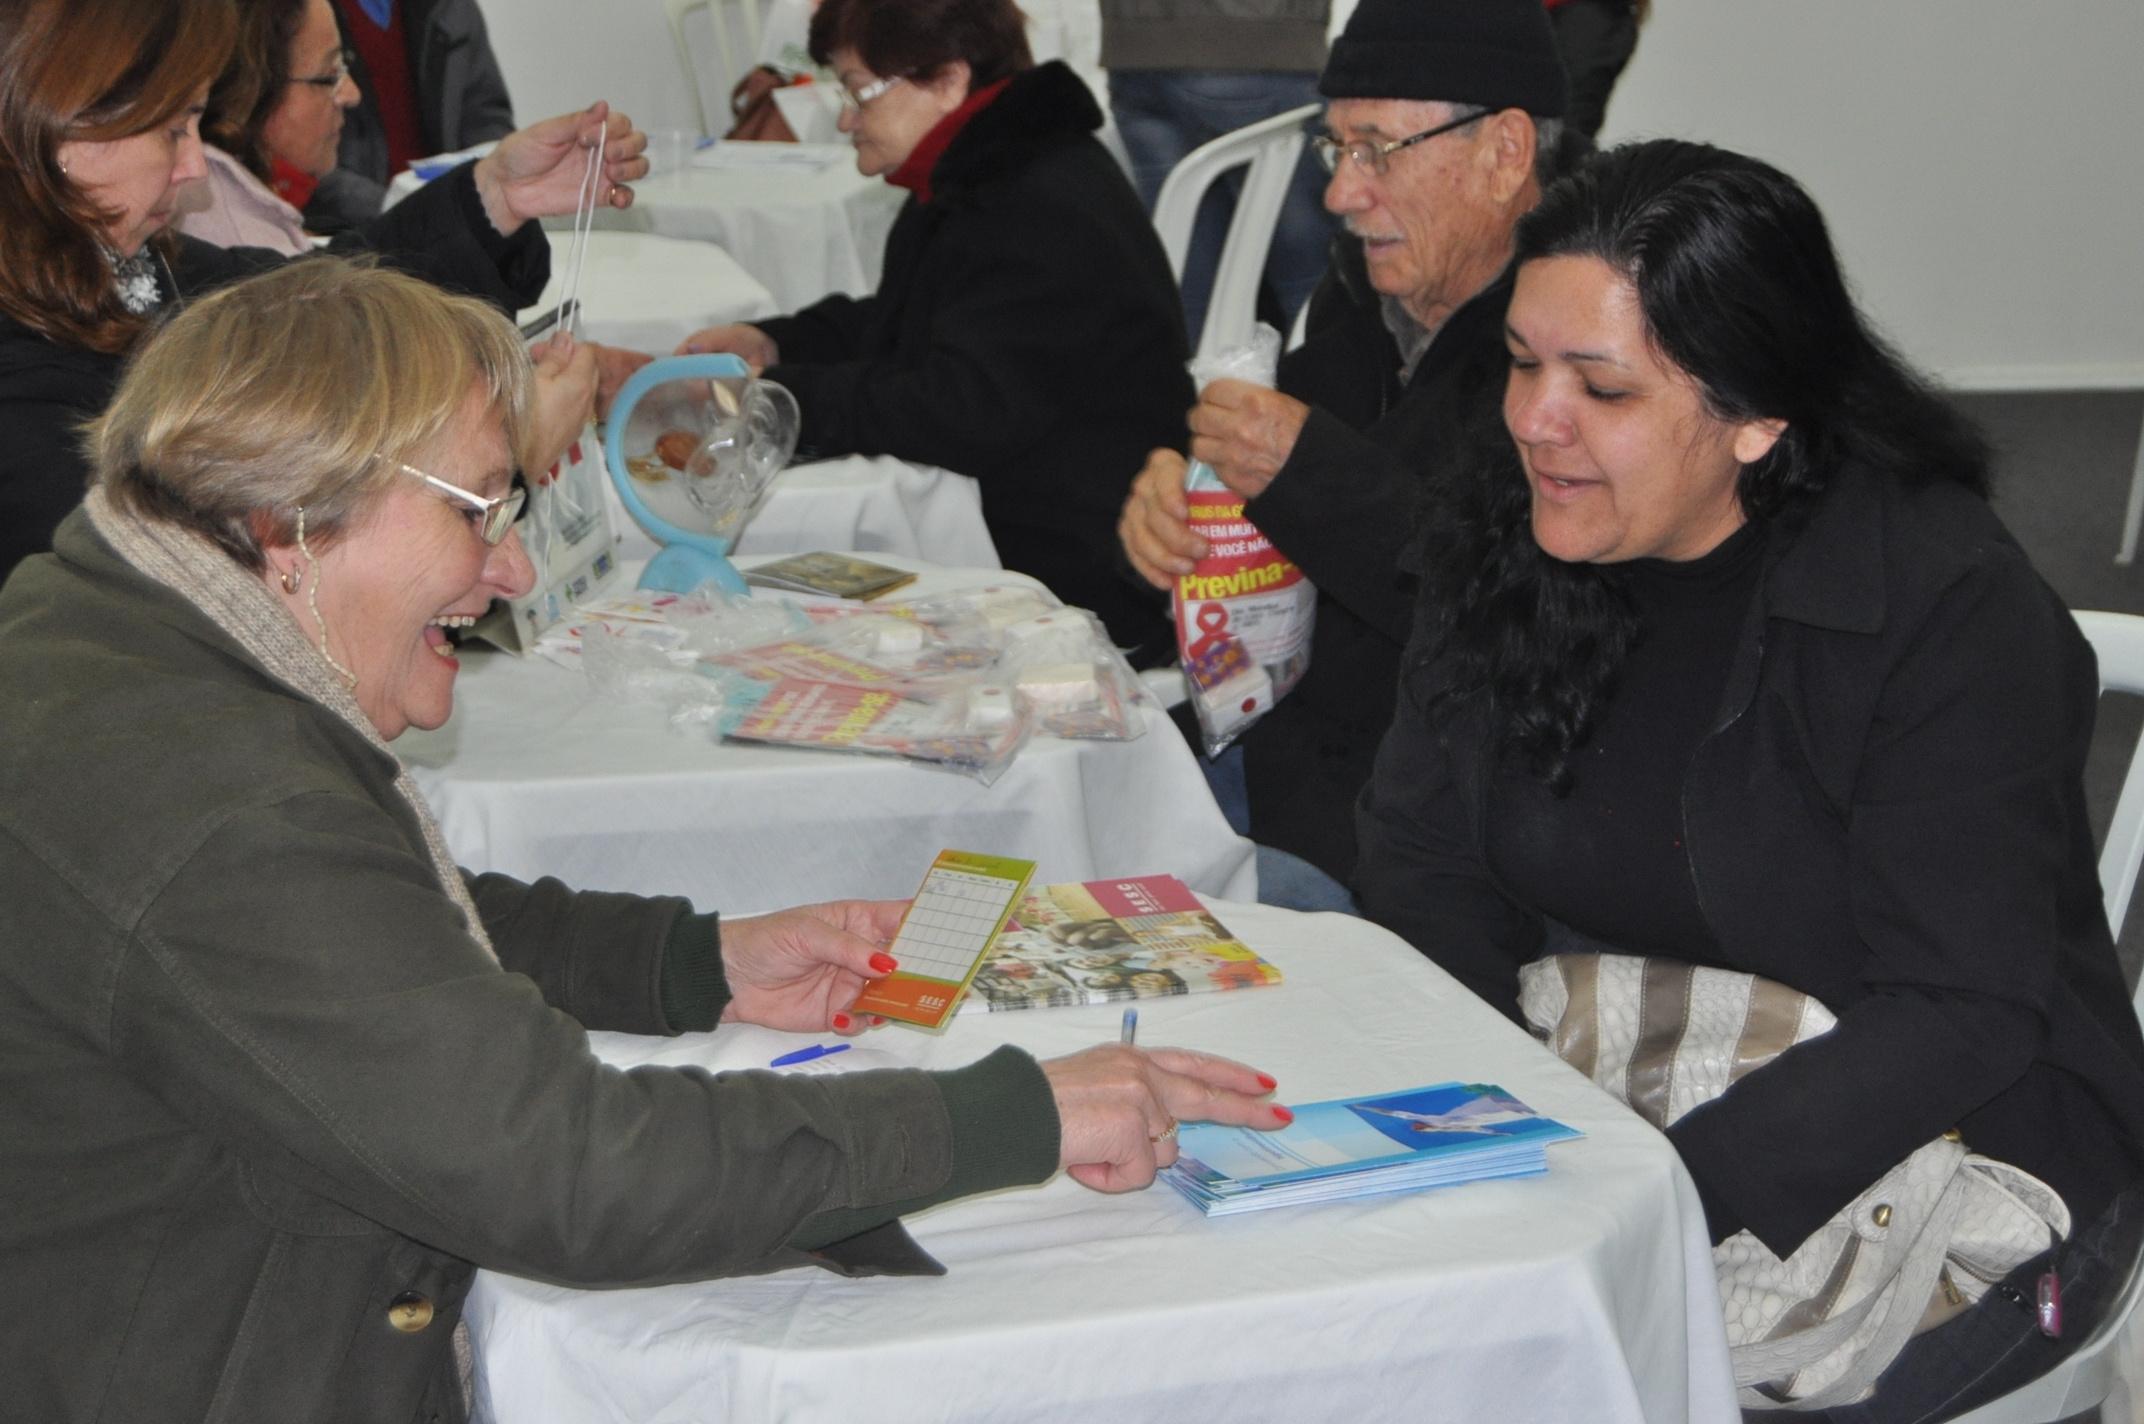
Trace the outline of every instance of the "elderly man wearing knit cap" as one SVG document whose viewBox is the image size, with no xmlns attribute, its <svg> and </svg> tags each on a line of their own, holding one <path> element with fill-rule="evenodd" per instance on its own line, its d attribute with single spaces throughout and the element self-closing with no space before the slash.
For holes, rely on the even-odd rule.
<svg viewBox="0 0 2144 1424">
<path fill-rule="evenodd" d="M 1413 589 L 1400 567 L 1423 489 L 1448 472 L 1468 418 L 1497 408 L 1506 360 L 1502 334 L 1514 224 L 1537 202 L 1560 142 L 1565 80 L 1541 0 L 1362 0 L 1331 50 L 1319 87 L 1330 102 L 1318 148 L 1332 174 L 1323 201 L 1347 226 L 1325 280 L 1311 304 L 1306 343 L 1282 360 L 1277 391 L 1225 379 L 1209 384 L 1191 415 L 1192 451 L 1247 501 L 1247 515 L 1320 590 L 1310 670 L 1285 700 L 1208 770 L 1224 809 L 1259 845 L 1261 899 L 1300 908 L 1353 908 L 1344 888 L 1356 859 L 1352 812 L 1394 705 L 1398 663 L 1410 630 Z M 1186 523 L 1183 457 L 1154 451 L 1120 517 L 1120 535 L 1135 569 L 1156 586 L 1170 588 L 1206 549 Z"/>
</svg>

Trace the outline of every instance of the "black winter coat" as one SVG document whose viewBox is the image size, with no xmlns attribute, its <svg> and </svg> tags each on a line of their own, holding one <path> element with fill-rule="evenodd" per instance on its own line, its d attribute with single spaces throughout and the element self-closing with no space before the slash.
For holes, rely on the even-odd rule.
<svg viewBox="0 0 2144 1424">
<path fill-rule="evenodd" d="M 1507 360 L 1501 327 L 1511 288 L 1508 274 L 1448 317 L 1405 386 L 1400 383 L 1400 356 L 1363 270 L 1360 243 L 1343 237 L 1332 269 L 1313 302 L 1306 343 L 1281 361 L 1277 386 L 1314 408 L 1288 459 L 1264 493 L 1246 504 L 1249 517 L 1319 588 L 1311 664 L 1301 682 L 1242 739 L 1253 840 L 1299 855 L 1345 883 L 1355 864 L 1354 808 L 1392 714 L 1400 658 L 1411 628 L 1416 580 L 1401 568 L 1427 484 L 1454 469 L 1469 421 L 1494 417 Z"/>
<path fill-rule="evenodd" d="M 1954 485 L 1914 488 L 1847 468 L 1798 534 L 1775 527 L 1716 715 L 1681 781 L 1682 842 L 1718 967 L 1765 976 L 1817 997 L 1839 1022 L 1679 1120 L 1667 1131 L 1702 1194 L 1715 1240 L 1745 1226 L 1782 1256 L 1913 1149 L 1955 1126 L 1972 1149 L 2031 1171 L 2060 1192 L 2081 1226 L 2144 1171 L 2144 1047 L 2105 922 L 2081 783 L 2098 691 L 2092 654 L 2068 613 L 1982 499 Z M 1555 927 L 1486 861 L 1489 821 L 1520 812 L 1497 795 L 1489 721 L 1480 693 L 1431 707 L 1448 678 L 1443 664 L 1409 662 L 1399 709 L 1363 803 L 1357 892 L 1366 911 L 1515 1019 L 1519 965 L 1562 948 L 1601 947 L 1591 926 Z"/>
<path fill-rule="evenodd" d="M 1178 290 L 1158 238 L 1123 172 L 1092 135 L 1102 118 L 1082 80 L 1055 62 L 1022 72 L 956 134 L 931 173 L 931 200 L 910 197 L 889 235 L 880 289 L 869 298 L 830 297 L 793 316 L 756 323 L 779 344 L 781 361 L 765 374 L 795 392 L 803 414 L 803 445 L 816 455 L 883 454 L 954 470 L 979 480 L 985 518 L 1004 566 L 1039 578 L 1066 602 L 1093 610 L 1142 665 L 1173 654 L 1173 633 L 1161 597 L 1134 580 L 1119 552 L 1114 526 L 1133 479 L 1154 447 L 1183 448 L 1193 394 Z"/>
<path fill-rule="evenodd" d="M 103 412 L 117 384 L 125 357 L 58 345 L 13 319 L 0 314 L 0 583 L 22 559 L 49 548 L 55 528 L 81 500 L 89 470 L 78 438 L 81 425 Z M 549 248 L 539 225 L 531 221 L 510 237 L 500 237 L 484 213 L 469 164 L 356 231 L 334 240 L 329 250 L 339 253 L 377 251 L 391 264 L 448 288 L 484 297 L 510 312 L 535 301 L 549 277 Z M 226 249 L 177 234 L 175 252 L 158 279 L 167 312 L 184 300 L 290 260 L 266 249 Z"/>
</svg>

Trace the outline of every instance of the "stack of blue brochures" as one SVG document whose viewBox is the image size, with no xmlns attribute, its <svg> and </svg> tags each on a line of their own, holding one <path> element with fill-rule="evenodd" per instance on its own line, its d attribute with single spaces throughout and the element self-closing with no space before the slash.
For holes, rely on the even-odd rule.
<svg viewBox="0 0 2144 1424">
<path fill-rule="evenodd" d="M 1546 1171 L 1546 1145 L 1581 1136 L 1577 1130 L 1540 1115 L 1495 1085 L 1449 1083 L 1367 1098 L 1333 1100 L 1296 1107 L 1294 1123 L 1275 1132 L 1186 1123 L 1179 1137 L 1180 1159 L 1161 1175 L 1209 1217 L 1310 1202 L 1350 1199 L 1470 1181 L 1538 1175 Z"/>
</svg>

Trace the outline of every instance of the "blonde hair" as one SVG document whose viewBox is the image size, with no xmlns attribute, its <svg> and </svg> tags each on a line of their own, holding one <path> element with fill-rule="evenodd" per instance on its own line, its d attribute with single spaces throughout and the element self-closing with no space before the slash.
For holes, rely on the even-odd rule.
<svg viewBox="0 0 2144 1424">
<path fill-rule="evenodd" d="M 421 453 L 444 433 L 476 390 L 504 422 L 509 448 L 521 452 L 529 432 L 533 370 L 518 333 L 494 308 L 474 298 L 450 295 L 415 278 L 360 261 L 313 256 L 236 284 L 192 304 L 142 345 L 103 416 L 89 426 L 88 445 L 95 480 L 116 504 L 146 517 L 186 526 L 213 540 L 250 571 L 265 567 L 264 545 L 291 543 L 301 506 L 308 539 L 329 542 L 394 479 L 398 462 L 422 463 Z"/>
</svg>

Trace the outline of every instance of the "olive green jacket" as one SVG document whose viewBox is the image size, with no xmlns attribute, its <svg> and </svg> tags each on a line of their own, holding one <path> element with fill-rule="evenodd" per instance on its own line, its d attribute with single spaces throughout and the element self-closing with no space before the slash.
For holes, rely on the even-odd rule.
<svg viewBox="0 0 2144 1424">
<path fill-rule="evenodd" d="M 605 1067 L 590 1054 L 585 1028 L 669 1033 L 673 1014 L 712 1024 L 724 999 L 711 921 L 679 900 L 649 900 L 475 876 L 470 886 L 504 970 L 475 944 L 437 880 L 388 760 L 330 713 L 279 684 L 191 605 L 119 561 L 79 513 L 0 590 L 0 1290 L 0 1390 L 8 1417 L 41 1421 L 456 1419 L 449 1336 L 476 1266 L 593 1288 L 779 1269 L 814 1259 L 802 1248 L 845 1238 L 952 1193 L 1038 1180 L 1055 1168 L 1057 1120 L 1034 1062 L 1007 1049 L 958 1074 L 872 1073 L 829 1078 Z M 696 955 L 711 983 L 688 1011 L 665 961 Z"/>
</svg>

